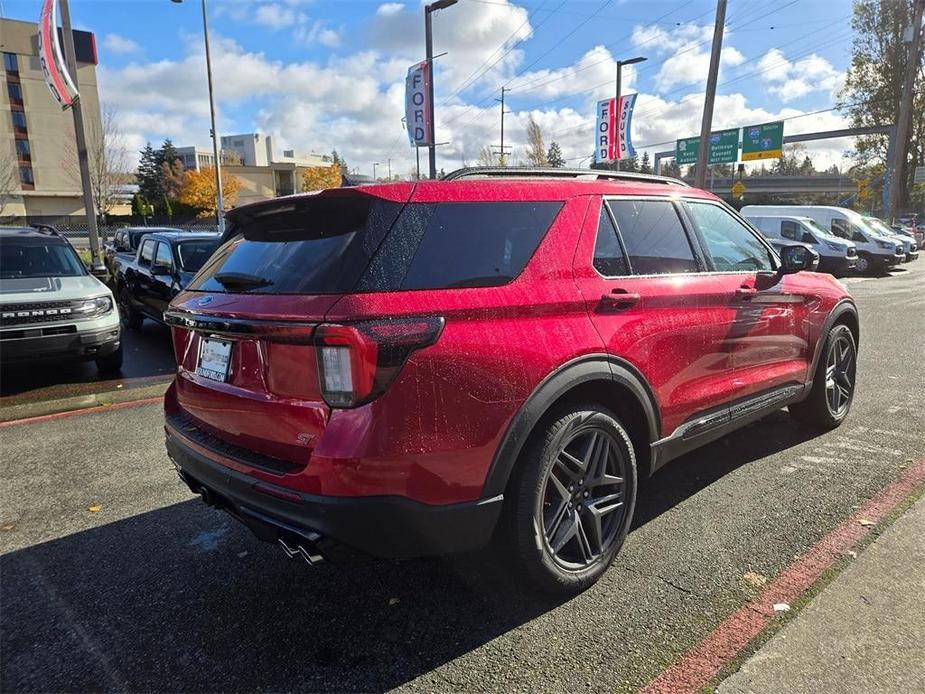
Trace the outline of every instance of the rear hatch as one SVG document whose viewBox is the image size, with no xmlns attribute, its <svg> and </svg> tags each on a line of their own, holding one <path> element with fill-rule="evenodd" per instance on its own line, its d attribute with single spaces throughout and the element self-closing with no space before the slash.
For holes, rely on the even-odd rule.
<svg viewBox="0 0 925 694">
<path fill-rule="evenodd" d="M 206 263 L 187 288 L 173 301 L 166 317 L 172 329 L 178 367 L 177 388 L 178 417 L 185 428 L 228 445 L 233 458 L 236 447 L 259 455 L 247 459 L 273 472 L 292 471 L 308 462 L 312 447 L 323 431 L 330 409 L 320 394 L 316 349 L 312 343 L 313 331 L 343 294 L 354 289 L 414 188 L 411 184 L 396 184 L 369 189 L 349 188 L 243 206 L 229 214 L 227 240 Z"/>
</svg>

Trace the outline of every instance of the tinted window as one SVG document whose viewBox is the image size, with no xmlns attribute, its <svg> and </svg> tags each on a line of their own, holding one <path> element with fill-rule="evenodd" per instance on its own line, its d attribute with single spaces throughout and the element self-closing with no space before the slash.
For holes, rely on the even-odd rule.
<svg viewBox="0 0 925 694">
<path fill-rule="evenodd" d="M 153 240 L 145 240 L 142 246 L 139 261 L 139 265 L 147 266 L 151 264 L 153 258 L 155 241 Z"/>
<path fill-rule="evenodd" d="M 559 202 L 472 202 L 466 203 L 412 204 L 406 206 L 393 232 L 387 240 L 361 286 L 367 289 L 427 289 L 496 286 L 506 284 L 518 276 L 537 247 L 561 207 Z"/>
<path fill-rule="evenodd" d="M 698 269 L 690 243 L 673 203 L 667 201 L 622 200 L 609 202 L 634 274 L 659 274 L 696 272 Z"/>
<path fill-rule="evenodd" d="M 158 244 L 155 264 L 161 266 L 172 267 L 173 263 L 173 259 L 169 243 L 162 242 Z"/>
<path fill-rule="evenodd" d="M 800 236 L 800 229 L 798 224 L 789 220 L 783 220 L 781 223 L 781 236 L 784 238 L 794 240 L 798 240 Z"/>
<path fill-rule="evenodd" d="M 9 72 L 18 72 L 18 60 L 16 54 L 4 52 L 4 69 Z"/>
<path fill-rule="evenodd" d="M 227 235 L 239 235 L 233 241 L 222 246 L 206 263 L 188 288 L 195 290 L 214 292 L 298 293 L 319 294 L 344 293 L 352 290 L 394 222 L 403 205 L 353 191 L 334 195 L 321 195 L 243 210 L 236 215 Z"/>
<path fill-rule="evenodd" d="M 689 202 L 688 207 L 694 222 L 703 239 L 712 258 L 715 271 L 745 271 L 772 270 L 773 264 L 768 249 L 749 229 L 719 205 Z"/>
<path fill-rule="evenodd" d="M 622 248 L 618 239 L 616 230 L 607 211 L 607 205 L 603 204 L 601 210 L 593 260 L 594 267 L 603 275 L 609 277 L 627 275 L 628 271 Z"/>
<path fill-rule="evenodd" d="M 177 247 L 177 254 L 179 258 L 181 269 L 188 272 L 198 272 L 199 270 L 209 258 L 218 246 L 218 238 L 214 240 L 208 240 L 188 241 L 180 243 Z"/>
<path fill-rule="evenodd" d="M 19 111 L 13 111 L 11 114 L 14 130 L 18 130 L 22 131 L 26 129 L 27 126 L 25 114 Z"/>
<path fill-rule="evenodd" d="M 0 237 L 0 279 L 11 279 L 29 277 L 61 277 L 80 276 L 85 274 L 82 263 L 70 246 L 64 243 L 48 243 L 41 239 L 31 238 L 27 239 L 5 238 Z"/>
</svg>

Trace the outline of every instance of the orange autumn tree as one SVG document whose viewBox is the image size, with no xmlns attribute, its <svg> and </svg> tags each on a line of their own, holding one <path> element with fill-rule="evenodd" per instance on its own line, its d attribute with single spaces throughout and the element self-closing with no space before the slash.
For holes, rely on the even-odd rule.
<svg viewBox="0 0 925 694">
<path fill-rule="evenodd" d="M 336 162 L 327 167 L 313 167 L 305 169 L 302 174 L 302 191 L 307 192 L 316 191 L 331 188 L 337 188 L 341 186 L 342 179 L 340 165 Z"/>
<path fill-rule="evenodd" d="M 194 170 L 189 170 L 185 172 L 184 180 L 179 195 L 179 200 L 182 204 L 198 210 L 198 216 L 204 217 L 214 215 L 216 211 L 216 196 L 215 173 L 213 168 L 207 167 L 198 171 Z M 223 201 L 226 209 L 233 205 L 241 188 L 241 181 L 233 175 L 223 174 L 222 185 Z"/>
</svg>

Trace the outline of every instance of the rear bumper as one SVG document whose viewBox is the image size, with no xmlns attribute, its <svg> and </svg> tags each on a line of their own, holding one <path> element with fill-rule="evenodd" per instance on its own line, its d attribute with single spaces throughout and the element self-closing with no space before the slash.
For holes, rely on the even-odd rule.
<svg viewBox="0 0 925 694">
<path fill-rule="evenodd" d="M 4 362 L 22 362 L 49 359 L 91 360 L 114 353 L 120 345 L 120 327 L 117 316 L 113 325 L 101 329 L 85 330 L 70 333 L 45 335 L 42 331 L 50 331 L 49 328 L 27 326 L 23 328 L 6 330 L 0 333 L 0 358 Z"/>
<path fill-rule="evenodd" d="M 183 479 L 195 494 L 206 488 L 204 497 L 242 521 L 262 540 L 290 544 L 293 536 L 307 538 L 323 554 L 335 559 L 340 545 L 377 558 L 400 559 L 440 555 L 470 550 L 486 545 L 491 538 L 501 510 L 503 496 L 450 505 L 429 505 L 394 496 L 364 497 L 339 497 L 310 495 L 258 480 L 217 462 L 201 452 L 168 424 L 165 428 L 167 451 Z"/>
<path fill-rule="evenodd" d="M 818 271 L 831 274 L 837 276 L 847 274 L 854 270 L 857 262 L 857 257 L 845 257 L 821 256 L 819 264 Z"/>
</svg>

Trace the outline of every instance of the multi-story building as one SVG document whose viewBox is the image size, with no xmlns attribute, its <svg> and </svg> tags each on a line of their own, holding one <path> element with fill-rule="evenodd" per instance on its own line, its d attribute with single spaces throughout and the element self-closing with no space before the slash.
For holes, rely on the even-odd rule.
<svg viewBox="0 0 925 694">
<path fill-rule="evenodd" d="M 178 147 L 176 150 L 185 170 L 198 170 L 214 166 L 214 155 L 211 149 L 205 149 L 196 146 Z"/>
<path fill-rule="evenodd" d="M 0 77 L 0 210 L 0 219 L 36 222 L 56 222 L 63 217 L 84 217 L 74 133 L 72 112 L 62 110 L 47 88 L 39 61 L 37 43 L 38 24 L 0 18 L 0 56 L 3 62 Z M 95 38 L 92 33 L 74 30 L 73 34 L 77 64 L 77 82 L 88 140 L 99 136 L 102 130 L 96 71 L 97 59 Z"/>
<path fill-rule="evenodd" d="M 234 153 L 240 159 L 240 165 L 247 166 L 268 166 L 272 164 L 283 163 L 303 167 L 314 167 L 330 165 L 331 161 L 329 156 L 315 153 L 298 154 L 293 150 L 284 150 L 278 154 L 272 136 L 258 133 L 248 133 L 248 134 L 221 136 L 221 143 L 222 153 Z"/>
</svg>

